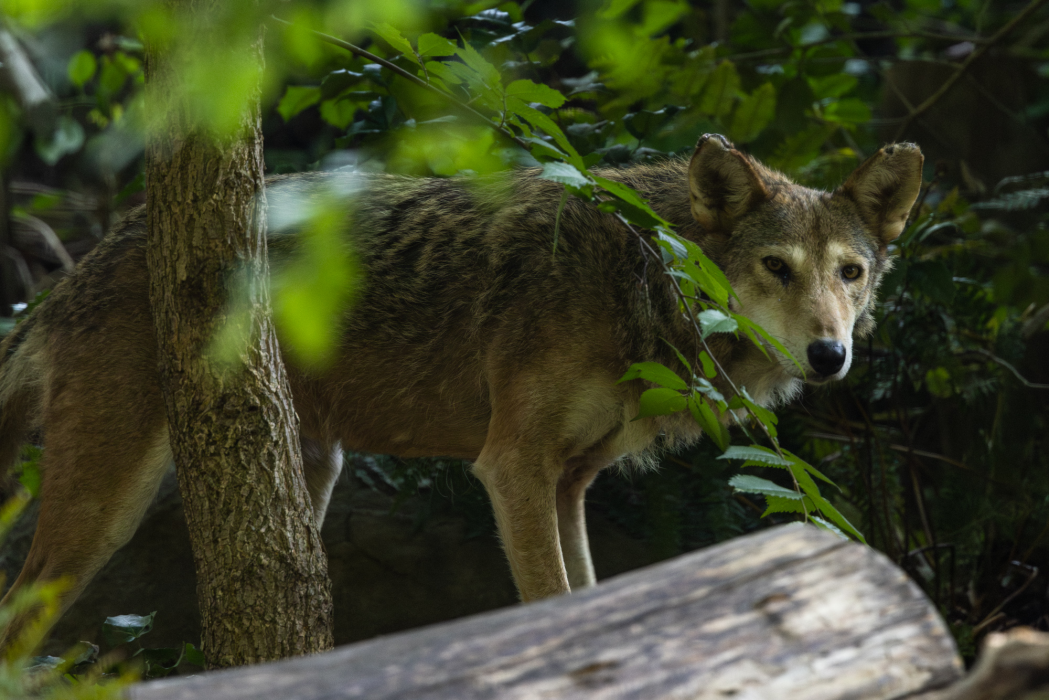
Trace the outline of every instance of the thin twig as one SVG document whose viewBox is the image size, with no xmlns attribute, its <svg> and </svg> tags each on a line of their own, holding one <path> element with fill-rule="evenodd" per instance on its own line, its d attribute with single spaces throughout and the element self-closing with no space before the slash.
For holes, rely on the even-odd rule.
<svg viewBox="0 0 1049 700">
<path fill-rule="evenodd" d="M 733 55 L 728 57 L 732 61 L 749 60 L 788 54 L 797 49 L 804 49 L 844 41 L 852 41 L 885 38 L 923 38 L 933 40 L 938 40 L 962 42 L 970 42 L 974 44 L 981 44 L 989 41 L 989 39 L 974 36 L 941 34 L 932 32 L 916 31 L 902 31 L 883 30 L 881 31 L 865 32 L 837 35 L 799 46 L 789 46 L 762 50 Z"/>
<path fill-rule="evenodd" d="M 987 40 L 980 45 L 959 65 L 954 74 L 949 77 L 936 92 L 910 112 L 901 124 L 892 141 L 899 140 L 913 121 L 933 106 L 954 87 L 973 63 L 977 60 L 991 47 L 1000 41 L 1014 29 L 1049 0 L 1033 0 L 1025 8 Z"/>
<path fill-rule="evenodd" d="M 1041 384 L 1031 382 L 1021 375 L 1019 371 L 1010 363 L 1005 360 L 982 348 L 975 348 L 971 351 L 982 355 L 1011 371 L 1014 376 L 1026 387 L 1034 389 L 1049 389 L 1049 384 Z"/>
<path fill-rule="evenodd" d="M 508 137 L 525 150 L 529 150 L 529 145 L 507 129 L 502 128 L 491 119 L 484 114 L 451 95 L 435 87 L 393 63 L 339 38 L 313 30 L 309 30 L 313 35 L 322 40 L 382 66 L 418 86 L 444 98 L 456 107 L 476 118 Z M 271 16 L 272 20 L 280 24 L 290 27 L 297 26 L 276 16 Z"/>
</svg>

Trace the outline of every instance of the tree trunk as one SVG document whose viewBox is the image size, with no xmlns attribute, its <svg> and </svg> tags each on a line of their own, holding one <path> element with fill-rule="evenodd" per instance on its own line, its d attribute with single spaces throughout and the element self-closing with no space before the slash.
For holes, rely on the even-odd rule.
<svg viewBox="0 0 1049 700">
<path fill-rule="evenodd" d="M 214 136 L 204 124 L 196 123 L 173 53 L 177 48 L 203 51 L 223 29 L 207 19 L 217 0 L 184 0 L 173 4 L 179 18 L 193 16 L 195 32 L 176 32 L 177 41 L 197 41 L 192 47 L 150 47 L 147 53 L 147 103 L 152 119 L 147 158 L 148 254 L 150 289 L 172 451 L 177 467 L 197 572 L 203 647 L 209 667 L 241 665 L 319 651 L 332 647 L 331 597 L 325 557 L 312 515 L 302 470 L 297 419 L 270 315 L 267 285 L 253 283 L 248 291 L 250 341 L 241 356 L 245 365 L 233 368 L 208 361 L 206 351 L 223 322 L 236 268 L 247 266 L 247 279 L 264 280 L 268 274 L 262 144 L 258 90 L 242 112 L 239 134 Z M 251 51 L 262 61 L 262 36 L 252 45 L 229 50 Z M 223 56 L 212 58 L 219 71 Z"/>
<path fill-rule="evenodd" d="M 902 700 L 946 686 L 960 677 L 962 668 L 950 632 L 929 599 L 892 561 L 868 547 L 845 541 L 813 527 L 787 526 L 763 531 L 608 580 L 581 592 L 345 647 L 303 659 L 181 679 L 164 680 L 132 687 L 132 700 L 318 700 L 613 699 L 686 698 L 704 700 Z"/>
</svg>

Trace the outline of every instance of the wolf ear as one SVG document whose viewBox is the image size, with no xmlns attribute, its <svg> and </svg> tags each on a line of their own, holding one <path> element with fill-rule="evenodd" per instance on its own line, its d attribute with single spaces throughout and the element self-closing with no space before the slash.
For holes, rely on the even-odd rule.
<svg viewBox="0 0 1049 700">
<path fill-rule="evenodd" d="M 689 165 L 689 189 L 692 215 L 706 230 L 730 233 L 737 219 L 759 203 L 767 199 L 769 194 L 749 159 L 737 150 L 722 136 L 715 134 L 705 134 L 699 140 Z"/>
<path fill-rule="evenodd" d="M 845 195 L 855 202 L 863 219 L 883 245 L 890 243 L 902 233 L 912 207 L 920 191 L 924 158 L 918 146 L 912 143 L 899 143 L 885 146 L 859 166 L 839 189 L 838 193 Z"/>
</svg>

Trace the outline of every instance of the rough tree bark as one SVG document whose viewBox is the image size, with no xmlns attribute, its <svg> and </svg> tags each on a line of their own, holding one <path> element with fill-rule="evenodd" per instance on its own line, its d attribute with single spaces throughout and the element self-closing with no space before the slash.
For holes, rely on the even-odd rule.
<svg viewBox="0 0 1049 700">
<path fill-rule="evenodd" d="M 303 477 L 296 416 L 269 311 L 266 285 L 254 285 L 250 292 L 251 340 L 240 369 L 229 370 L 208 361 L 204 353 L 221 323 L 234 268 L 248 266 L 251 279 L 264 279 L 268 273 L 262 143 L 258 91 L 242 113 L 239 134 L 216 137 L 193 119 L 194 110 L 184 95 L 172 47 L 146 50 L 147 104 L 153 119 L 147 153 L 148 253 L 150 290 L 171 441 L 194 552 L 203 630 L 203 647 L 209 667 L 241 665 L 325 650 L 332 646 L 331 598 L 324 552 L 313 519 Z M 207 45 L 224 29 L 207 19 L 217 0 L 181 0 L 170 4 L 179 17 L 193 18 L 193 32 L 178 34 L 178 40 Z M 262 61 L 262 34 L 254 45 L 231 50 L 251 50 Z M 221 70 L 222 58 L 215 56 L 216 70 Z"/>
</svg>

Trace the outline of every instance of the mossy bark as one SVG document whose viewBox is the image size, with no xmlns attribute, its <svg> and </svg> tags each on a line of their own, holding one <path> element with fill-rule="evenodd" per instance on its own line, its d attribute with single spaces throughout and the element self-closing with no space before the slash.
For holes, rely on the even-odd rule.
<svg viewBox="0 0 1049 700">
<path fill-rule="evenodd" d="M 194 552 L 203 630 L 203 648 L 210 668 L 240 665 L 321 651 L 332 647 L 332 607 L 325 555 L 313 519 L 303 474 L 295 412 L 271 317 L 266 284 L 247 284 L 245 323 L 250 341 L 240 354 L 244 363 L 233 366 L 209 360 L 208 348 L 228 316 L 228 302 L 238 279 L 264 280 L 268 274 L 261 123 L 257 92 L 240 116 L 240 126 L 233 135 L 216 135 L 195 119 L 174 54 L 178 46 L 147 50 L 147 107 L 152 118 L 147 153 L 148 256 L 150 288 L 170 436 Z M 222 31 L 205 20 L 216 0 L 183 0 L 172 5 L 176 13 L 192 13 L 202 33 Z M 262 61 L 262 35 L 249 49 Z"/>
</svg>

